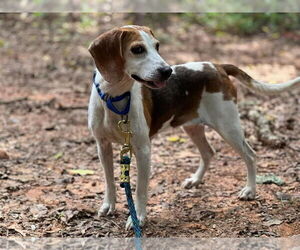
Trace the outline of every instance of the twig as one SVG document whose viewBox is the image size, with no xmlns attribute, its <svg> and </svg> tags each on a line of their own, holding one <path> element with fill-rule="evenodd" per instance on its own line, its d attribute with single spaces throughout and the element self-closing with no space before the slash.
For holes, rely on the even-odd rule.
<svg viewBox="0 0 300 250">
<path fill-rule="evenodd" d="M 26 97 L 21 97 L 23 98 L 19 98 L 7 101 L 1 101 L 0 99 L 0 105 L 5 105 L 14 103 L 19 102 L 25 101 L 29 99 Z"/>
<path fill-rule="evenodd" d="M 89 108 L 86 106 L 61 106 L 61 105 L 56 109 L 60 110 L 64 110 L 62 111 L 69 110 L 86 110 Z"/>
</svg>

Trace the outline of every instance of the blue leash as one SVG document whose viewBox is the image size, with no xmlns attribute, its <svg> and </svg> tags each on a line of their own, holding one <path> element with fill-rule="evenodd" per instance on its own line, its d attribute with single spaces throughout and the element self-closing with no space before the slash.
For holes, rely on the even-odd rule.
<svg viewBox="0 0 300 250">
<path fill-rule="evenodd" d="M 132 197 L 131 186 L 129 181 L 125 181 L 127 182 L 122 182 L 121 181 L 120 186 L 125 189 L 126 196 L 129 210 L 132 221 L 135 234 L 135 237 L 140 238 L 142 237 L 142 231 L 139 225 L 139 220 L 138 220 L 134 204 Z M 127 156 L 123 156 L 121 162 L 122 165 L 127 165 L 129 166 L 131 161 L 129 157 Z M 129 170 L 125 170 L 124 173 L 124 175 L 129 177 Z"/>
<path fill-rule="evenodd" d="M 132 196 L 130 181 L 129 174 L 131 160 L 130 156 L 126 155 L 121 155 L 121 162 L 120 160 L 121 168 L 121 175 L 120 177 L 121 181 L 120 186 L 125 189 L 125 192 L 127 200 L 129 210 L 135 235 L 135 246 L 136 250 L 142 250 L 142 240 L 141 242 L 142 235 L 142 231 L 138 220 L 134 203 Z M 121 95 L 116 97 L 112 97 L 102 92 L 100 88 L 100 84 L 95 82 L 96 76 L 96 70 L 93 76 L 93 82 L 100 97 L 106 104 L 108 109 L 122 117 L 128 115 L 130 108 L 131 97 L 130 92 L 126 92 Z M 123 99 L 127 98 L 127 103 L 123 110 L 119 110 L 115 107 L 113 103 L 123 100 Z M 123 146 L 128 147 L 126 152 L 130 152 L 131 150 L 130 146 L 125 143 Z M 125 131 L 125 134 L 129 132 L 130 131 Z"/>
<path fill-rule="evenodd" d="M 141 242 L 142 235 L 142 231 L 140 226 L 139 225 L 139 220 L 138 220 L 132 195 L 130 181 L 127 181 L 126 182 L 122 182 L 121 181 L 120 186 L 125 189 L 126 197 L 129 210 L 132 221 L 133 227 L 135 234 L 135 246 L 136 250 L 142 250 L 142 240 Z M 131 160 L 128 156 L 122 156 L 121 165 L 122 166 L 126 165 L 128 166 L 128 170 L 122 171 L 124 172 L 120 174 L 122 175 L 123 174 L 128 177 L 128 180 L 129 180 L 129 168 Z"/>
</svg>

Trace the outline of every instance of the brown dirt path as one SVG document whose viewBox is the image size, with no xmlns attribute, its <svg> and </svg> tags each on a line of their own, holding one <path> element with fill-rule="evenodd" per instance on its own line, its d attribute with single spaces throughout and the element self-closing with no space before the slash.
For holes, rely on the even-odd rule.
<svg viewBox="0 0 300 250">
<path fill-rule="evenodd" d="M 127 23 L 122 15 L 115 15 L 111 21 L 109 16 L 98 16 L 98 24 L 85 27 L 76 21 L 64 20 L 59 22 L 59 17 L 50 16 L 48 21 L 30 16 L 1 14 L 0 19 L 0 82 L 1 88 L 0 101 L 18 100 L 0 105 L 0 148 L 9 154 L 10 159 L 0 159 L 0 236 L 70 236 L 74 237 L 101 236 L 125 237 L 133 234 L 124 230 L 127 214 L 123 191 L 118 187 L 117 214 L 108 218 L 97 218 L 97 212 L 103 197 L 104 186 L 103 173 L 97 158 L 95 144 L 87 128 L 87 105 L 91 83 L 93 63 L 86 48 L 92 39 L 99 33 L 113 26 Z M 242 118 L 245 117 L 245 101 L 252 108 L 267 114 L 276 134 L 283 135 L 287 144 L 281 148 L 272 148 L 263 145 L 257 138 L 255 125 L 247 119 L 243 119 L 246 136 L 258 154 L 258 174 L 273 173 L 282 178 L 286 184 L 282 186 L 271 185 L 258 185 L 258 199 L 248 202 L 237 200 L 237 192 L 244 186 L 246 171 L 242 161 L 233 151 L 214 131 L 207 129 L 207 136 L 217 152 L 211 168 L 205 177 L 205 183 L 198 189 L 184 190 L 180 184 L 196 169 L 199 159 L 197 150 L 180 129 L 167 130 L 153 140 L 151 186 L 148 210 L 148 223 L 144 230 L 146 237 L 230 237 L 267 236 L 286 236 L 300 234 L 300 165 L 299 90 L 273 97 L 259 97 L 240 87 L 239 100 Z M 166 30 L 152 28 L 161 42 L 161 54 L 171 64 L 189 61 L 211 61 L 219 63 L 232 63 L 240 66 L 255 78 L 266 81 L 284 81 L 299 75 L 300 65 L 300 52 L 299 41 L 292 42 L 283 37 L 276 39 L 263 35 L 245 38 L 225 34 L 220 37 L 211 35 L 198 25 L 181 26 L 172 19 Z M 79 168 L 93 170 L 95 174 L 83 176 L 70 174 L 67 170 Z M 184 138 L 187 142 L 169 142 L 167 138 L 175 135 Z M 289 200 L 279 200 L 275 193 L 287 194 Z M 135 182 L 135 171 L 133 170 L 133 182 Z M 118 176 L 117 166 L 114 173 Z"/>
</svg>

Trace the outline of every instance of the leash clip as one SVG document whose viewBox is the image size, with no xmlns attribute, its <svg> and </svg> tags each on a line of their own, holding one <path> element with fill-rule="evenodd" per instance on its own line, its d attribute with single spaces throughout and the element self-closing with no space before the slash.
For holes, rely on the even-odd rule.
<svg viewBox="0 0 300 250">
<path fill-rule="evenodd" d="M 131 158 L 132 153 L 132 149 L 131 142 L 132 132 L 130 128 L 130 122 L 127 117 L 126 121 L 125 119 L 121 120 L 118 122 L 118 127 L 121 132 L 122 134 L 123 132 L 124 139 L 124 143 L 122 147 L 121 154 L 121 156 L 129 152 Z"/>
<path fill-rule="evenodd" d="M 130 121 L 128 120 L 128 116 L 125 116 L 125 120 L 123 116 L 122 118 L 123 119 L 118 122 L 118 127 L 124 138 L 124 143 L 122 146 L 120 154 L 120 158 L 121 170 L 120 179 L 121 185 L 123 185 L 122 183 L 130 183 L 130 179 L 129 175 L 130 169 L 130 165 L 132 154 L 132 149 L 131 142 L 132 132 L 130 128 Z"/>
</svg>

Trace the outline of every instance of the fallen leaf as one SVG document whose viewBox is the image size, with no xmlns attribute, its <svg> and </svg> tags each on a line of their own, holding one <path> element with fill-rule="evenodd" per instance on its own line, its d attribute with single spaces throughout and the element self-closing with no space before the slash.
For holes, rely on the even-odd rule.
<svg viewBox="0 0 300 250">
<path fill-rule="evenodd" d="M 279 225 L 284 221 L 277 219 L 273 219 L 269 220 L 263 223 L 264 226 L 268 226 L 269 227 L 275 225 Z"/>
<path fill-rule="evenodd" d="M 168 141 L 172 142 L 176 142 L 180 140 L 180 137 L 178 136 L 170 136 L 172 137 L 168 137 L 167 140 Z"/>
<path fill-rule="evenodd" d="M 9 159 L 9 155 L 5 152 L 7 151 L 1 150 L 0 151 L 0 159 Z"/>
<path fill-rule="evenodd" d="M 187 141 L 185 140 L 187 139 L 181 138 L 178 136 L 170 136 L 172 137 L 168 137 L 167 140 L 167 141 L 174 142 L 179 142 L 183 143 Z"/>
<path fill-rule="evenodd" d="M 273 174 L 267 174 L 265 175 L 260 175 L 256 176 L 256 183 L 259 184 L 271 184 L 273 183 L 279 186 L 281 186 L 285 184 L 285 182 L 279 177 Z"/>
<path fill-rule="evenodd" d="M 53 159 L 57 159 L 56 160 L 61 158 L 63 156 L 63 152 L 59 152 L 53 156 L 55 158 Z"/>
<path fill-rule="evenodd" d="M 22 229 L 21 230 L 21 226 L 16 223 L 14 223 L 8 227 L 7 228 L 7 229 L 12 230 L 20 234 L 24 237 L 26 236 L 26 232 Z"/>
<path fill-rule="evenodd" d="M 37 200 L 44 194 L 43 189 L 42 187 L 37 187 L 33 188 L 26 192 L 28 193 L 25 194 L 28 199 L 31 200 Z"/>
<path fill-rule="evenodd" d="M 159 184 L 155 187 L 154 187 L 151 193 L 151 197 L 156 196 L 163 193 L 164 192 L 164 188 L 163 185 Z"/>
<path fill-rule="evenodd" d="M 3 48 L 5 44 L 6 43 L 2 40 L 0 40 L 0 48 Z"/>
<path fill-rule="evenodd" d="M 280 192 L 276 192 L 276 196 L 278 200 L 283 201 L 290 201 L 292 198 L 293 197 L 289 194 L 284 193 Z"/>
<path fill-rule="evenodd" d="M 93 170 L 81 169 L 75 169 L 71 170 L 68 170 L 66 171 L 72 174 L 78 174 L 82 176 L 87 175 L 93 175 L 94 173 L 94 171 Z"/>
<path fill-rule="evenodd" d="M 32 214 L 35 219 L 38 219 L 46 216 L 48 212 L 48 210 L 46 206 L 42 204 L 36 204 L 32 206 L 29 210 L 31 214 Z"/>
</svg>

